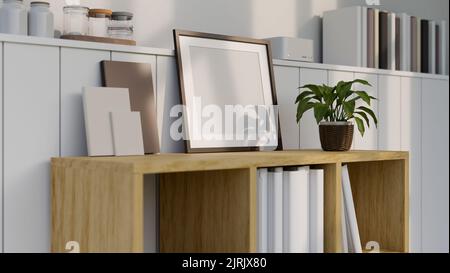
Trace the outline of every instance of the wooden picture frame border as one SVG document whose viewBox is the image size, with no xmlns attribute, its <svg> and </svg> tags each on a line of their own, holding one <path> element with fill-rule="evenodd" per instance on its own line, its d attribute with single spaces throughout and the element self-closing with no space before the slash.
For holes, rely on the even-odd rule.
<svg viewBox="0 0 450 273">
<path fill-rule="evenodd" d="M 199 38 L 212 39 L 226 41 L 246 43 L 261 45 L 265 45 L 267 54 L 269 67 L 269 74 L 273 105 L 278 105 L 277 99 L 274 73 L 271 49 L 271 43 L 267 40 L 225 35 L 200 32 L 191 31 L 174 29 L 173 33 L 175 45 L 175 53 L 177 68 L 181 103 L 186 106 L 185 88 L 183 78 L 183 64 L 180 52 L 181 52 L 180 41 L 180 36 L 194 37 Z M 184 140 L 187 153 L 203 153 L 226 152 L 230 152 L 261 151 L 261 147 L 252 146 L 250 147 L 234 147 L 212 148 L 192 148 L 189 139 Z M 282 150 L 282 144 L 280 120 L 278 116 L 277 122 L 278 140 L 278 146 L 275 150 Z M 183 125 L 187 125 L 185 116 Z"/>
</svg>

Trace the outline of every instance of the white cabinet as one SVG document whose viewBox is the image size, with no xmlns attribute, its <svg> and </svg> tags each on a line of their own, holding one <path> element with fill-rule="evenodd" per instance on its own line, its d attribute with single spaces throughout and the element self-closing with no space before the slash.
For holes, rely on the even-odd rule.
<svg viewBox="0 0 450 273">
<path fill-rule="evenodd" d="M 171 129 L 175 132 L 182 132 L 181 122 L 182 122 L 181 116 L 177 117 L 173 114 L 171 118 L 171 111 L 175 105 L 181 105 L 180 93 L 179 89 L 177 68 L 175 58 L 166 56 L 158 56 L 157 59 L 157 110 L 158 128 L 160 140 L 161 150 L 162 153 L 181 153 L 185 152 L 184 140 L 171 137 Z"/>
<path fill-rule="evenodd" d="M 50 158 L 59 156 L 59 49 L 55 47 L 5 43 L 4 48 L 4 241 L 4 252 L 48 252 L 50 248 Z"/>
<path fill-rule="evenodd" d="M 314 117 L 313 111 L 311 110 L 304 114 L 303 118 L 300 122 L 300 149 L 321 149 L 318 126 L 316 121 Z M 303 86 L 307 84 L 328 84 L 328 75 L 326 70 L 310 69 L 300 68 L 300 86 Z"/>
<path fill-rule="evenodd" d="M 419 78 L 401 77 L 401 150 L 410 152 L 410 238 L 410 250 L 413 252 L 420 252 L 421 250 L 421 200 L 421 146 L 421 81 Z"/>
<path fill-rule="evenodd" d="M 3 143 L 3 88 L 3 43 L 0 43 L 0 87 L 2 91 L 2 95 L 0 97 L 0 126 L 1 130 L 0 135 L 0 143 Z M 0 188 L 0 253 L 4 252 L 3 251 L 3 179 L 1 179 Z M 0 177 L 3 177 L 3 156 L 0 156 Z M 3 155 L 3 152 L 2 147 L 4 145 L 0 145 L 0 154 Z"/>
<path fill-rule="evenodd" d="M 61 141 L 61 156 L 83 156 L 87 155 L 86 139 L 83 114 L 82 93 L 82 88 L 86 86 L 101 86 L 101 75 L 100 62 L 104 60 L 110 60 L 110 51 L 89 50 L 85 49 L 65 48 L 61 48 Z"/>
<path fill-rule="evenodd" d="M 156 76 L 157 72 L 156 67 L 156 56 L 152 55 L 140 54 L 130 53 L 118 52 L 114 52 L 114 50 L 111 54 L 111 60 L 114 61 L 130 62 L 143 63 L 149 63 L 151 66 L 153 88 L 153 90 L 156 90 Z"/>
<path fill-rule="evenodd" d="M 296 120 L 297 106 L 295 101 L 299 93 L 298 89 L 300 81 L 300 70 L 296 67 L 276 66 L 274 69 L 277 97 L 279 108 L 279 115 L 282 139 L 282 142 L 284 150 L 295 149 L 299 149 L 300 134 L 299 127 Z"/>
<path fill-rule="evenodd" d="M 328 74 L 328 84 L 331 86 L 337 85 L 340 81 L 352 81 L 354 78 L 354 74 L 353 72 L 339 71 L 329 71 Z"/>
<path fill-rule="evenodd" d="M 363 138 L 355 125 L 354 142 L 353 146 L 355 150 L 378 150 L 378 129 L 373 121 L 374 120 L 369 116 L 370 122 L 370 127 L 367 127 Z M 354 84 L 353 90 L 357 90 L 366 91 L 369 95 L 374 97 L 378 99 L 378 75 L 374 74 L 359 73 L 355 73 L 355 79 L 360 79 L 368 81 L 372 86 L 366 86 L 359 84 Z M 371 108 L 377 117 L 379 117 L 378 106 L 378 100 L 373 100 L 370 107 L 366 105 L 363 101 L 358 101 L 356 107 L 365 106 Z"/>
<path fill-rule="evenodd" d="M 401 80 L 399 76 L 380 75 L 378 84 L 379 96 L 379 121 L 378 142 L 380 150 L 388 150 L 397 151 L 401 149 Z"/>
<path fill-rule="evenodd" d="M 428 79 L 423 79 L 422 82 L 422 188 L 422 248 L 424 252 L 449 252 L 449 120 L 449 86 L 448 81 Z"/>
</svg>

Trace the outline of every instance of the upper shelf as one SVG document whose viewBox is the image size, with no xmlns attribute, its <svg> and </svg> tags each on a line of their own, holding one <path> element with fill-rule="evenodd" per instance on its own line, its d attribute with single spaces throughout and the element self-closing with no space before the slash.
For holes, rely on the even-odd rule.
<svg viewBox="0 0 450 273">
<path fill-rule="evenodd" d="M 4 34 L 0 34 L 0 42 L 4 42 L 39 45 L 85 49 L 100 50 L 105 50 L 119 52 L 153 55 L 164 56 L 174 56 L 174 50 L 169 49 L 135 46 L 118 45 L 102 43 L 80 41 L 51 38 L 45 38 L 25 36 Z M 418 73 L 403 71 L 398 71 L 368 68 L 326 64 L 279 60 L 274 60 L 274 64 L 280 66 L 300 67 L 305 68 L 340 71 L 356 72 L 363 73 L 385 75 L 389 75 L 409 77 L 413 77 L 448 80 L 449 79 L 448 75 L 441 75 Z"/>
<path fill-rule="evenodd" d="M 410 157 L 408 152 L 363 151 L 337 152 L 327 152 L 312 150 L 302 150 L 299 151 L 257 152 L 223 153 L 187 154 L 163 154 L 142 156 L 126 157 L 90 157 L 56 158 L 52 158 L 52 165 L 55 166 L 79 168 L 92 168 L 113 167 L 118 170 L 124 170 L 142 174 L 151 174 L 194 171 L 226 170 L 233 169 L 243 169 L 263 167 L 295 166 L 306 165 L 314 165 L 344 163 L 377 161 L 396 160 L 406 160 Z"/>
</svg>

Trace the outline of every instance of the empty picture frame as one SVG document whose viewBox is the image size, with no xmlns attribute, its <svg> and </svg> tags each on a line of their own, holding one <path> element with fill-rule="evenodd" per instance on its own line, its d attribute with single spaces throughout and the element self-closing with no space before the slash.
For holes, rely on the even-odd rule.
<svg viewBox="0 0 450 273">
<path fill-rule="evenodd" d="M 107 87 L 128 88 L 130 97 L 131 111 L 141 113 L 141 120 L 144 144 L 144 150 L 146 154 L 155 154 L 160 152 L 160 148 L 157 121 L 156 99 L 155 90 L 153 90 L 153 83 L 151 65 L 147 63 L 123 62 L 115 61 L 101 61 L 103 86 Z"/>
<path fill-rule="evenodd" d="M 86 135 L 88 155 L 91 156 L 112 156 L 115 154 L 114 150 L 110 112 L 118 111 L 123 112 L 130 112 L 130 102 L 128 89 L 122 88 L 85 87 L 83 90 L 83 100 Z"/>
<path fill-rule="evenodd" d="M 185 139 L 187 152 L 193 153 L 202 152 L 253 151 L 282 149 L 278 118 L 271 120 L 268 133 L 262 139 L 259 134 L 257 139 L 242 139 L 242 136 L 252 130 L 249 120 L 254 119 L 258 125 L 261 117 L 245 113 L 240 116 L 235 115 L 235 120 L 245 120 L 244 128 L 236 126 L 233 121 L 232 130 L 225 123 L 229 122 L 222 118 L 219 130 L 215 130 L 209 135 L 209 131 L 205 129 L 206 125 L 211 126 L 211 120 L 205 119 L 205 110 L 207 116 L 219 110 L 226 116 L 226 107 L 233 106 L 277 106 L 270 42 L 263 40 L 235 37 L 188 31 L 174 30 L 174 36 L 181 96 L 182 102 L 185 107 L 183 115 L 184 119 Z"/>
</svg>

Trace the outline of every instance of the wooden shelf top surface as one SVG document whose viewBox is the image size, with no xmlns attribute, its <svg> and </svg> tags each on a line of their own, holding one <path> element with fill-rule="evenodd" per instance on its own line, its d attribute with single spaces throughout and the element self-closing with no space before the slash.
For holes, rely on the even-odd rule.
<svg viewBox="0 0 450 273">
<path fill-rule="evenodd" d="M 240 169 L 266 167 L 296 166 L 303 165 L 314 165 L 340 163 L 397 160 L 405 160 L 409 158 L 409 152 L 367 151 L 333 152 L 326 152 L 315 150 L 300 150 L 295 151 L 255 152 L 218 153 L 192 154 L 162 154 L 141 156 L 121 157 L 78 157 L 52 158 L 52 166 L 57 166 L 67 168 L 113 168 L 140 174 L 150 174 L 215 170 Z"/>
</svg>

